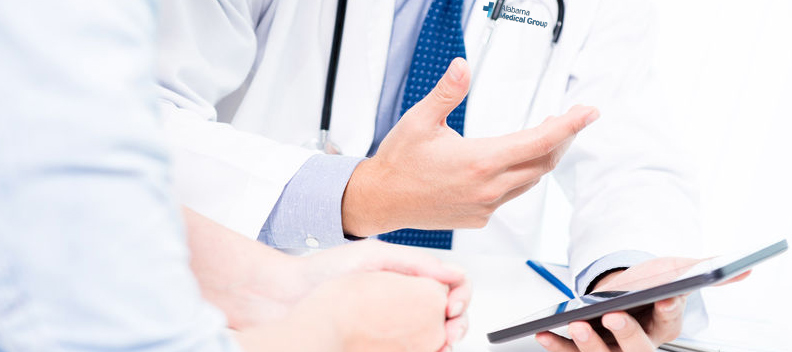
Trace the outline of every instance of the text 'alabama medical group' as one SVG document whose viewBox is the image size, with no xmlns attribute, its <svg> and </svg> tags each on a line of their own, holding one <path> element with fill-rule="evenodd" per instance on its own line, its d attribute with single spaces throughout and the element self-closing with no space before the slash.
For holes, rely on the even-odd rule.
<svg viewBox="0 0 792 352">
<path fill-rule="evenodd" d="M 517 8 L 512 6 L 504 5 L 501 10 L 499 18 L 520 23 L 523 23 L 540 27 L 545 28 L 548 26 L 548 22 L 536 20 L 530 17 L 530 11 Z M 488 6 L 484 6 L 483 10 L 487 12 L 487 16 L 491 17 L 495 6 L 494 2 L 489 2 Z"/>
</svg>

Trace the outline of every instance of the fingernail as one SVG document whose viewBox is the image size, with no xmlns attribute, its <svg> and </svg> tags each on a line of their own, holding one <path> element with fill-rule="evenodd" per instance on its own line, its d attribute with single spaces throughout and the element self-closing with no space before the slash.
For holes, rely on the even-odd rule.
<svg viewBox="0 0 792 352">
<path fill-rule="evenodd" d="M 453 60 L 450 66 L 449 71 L 451 77 L 453 81 L 460 81 L 464 73 L 463 68 L 464 62 L 466 62 L 462 59 L 458 58 Z"/>
<path fill-rule="evenodd" d="M 451 263 L 445 262 L 441 264 L 443 265 L 442 266 L 445 270 L 450 271 L 456 274 L 461 275 L 465 275 L 465 270 L 461 267 Z"/>
<path fill-rule="evenodd" d="M 623 329 L 626 325 L 626 321 L 623 317 L 617 316 L 613 316 L 606 320 L 608 321 L 603 323 L 608 329 L 613 330 L 619 330 Z"/>
<path fill-rule="evenodd" d="M 587 342 L 590 336 L 589 331 L 586 329 L 582 327 L 577 327 L 573 328 L 570 328 L 570 334 L 572 335 L 573 339 L 577 340 L 581 342 Z"/>
<path fill-rule="evenodd" d="M 453 303 L 452 303 L 449 310 L 449 314 L 448 318 L 453 318 L 458 316 L 461 315 L 463 310 L 464 306 L 462 302 L 455 302 Z"/>
<path fill-rule="evenodd" d="M 536 339 L 541 346 L 546 347 L 550 346 L 551 342 L 549 338 L 546 336 L 542 335 L 538 335 L 537 334 Z"/>
<path fill-rule="evenodd" d="M 589 125 L 598 119 L 599 119 L 600 115 L 599 110 L 593 107 L 590 107 L 591 111 L 588 114 L 585 119 L 586 125 Z"/>
<path fill-rule="evenodd" d="M 665 312 L 670 312 L 676 309 L 677 307 L 677 301 L 675 298 L 672 302 L 672 303 L 664 305 L 661 306 L 661 310 Z"/>
</svg>

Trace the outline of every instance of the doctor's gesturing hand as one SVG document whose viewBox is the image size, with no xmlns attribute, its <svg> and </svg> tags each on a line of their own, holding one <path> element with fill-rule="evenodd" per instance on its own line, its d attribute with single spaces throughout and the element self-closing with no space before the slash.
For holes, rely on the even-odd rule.
<svg viewBox="0 0 792 352">
<path fill-rule="evenodd" d="M 447 125 L 446 118 L 463 100 L 469 89 L 471 73 L 465 59 L 457 58 L 451 64 L 443 77 L 426 97 L 408 110 L 382 142 L 376 155 L 360 163 L 350 179 L 343 198 L 342 217 L 344 231 L 348 234 L 364 237 L 404 228 L 432 229 L 480 228 L 486 225 L 493 212 L 501 205 L 525 192 L 538 183 L 541 177 L 554 168 L 577 133 L 600 116 L 596 108 L 575 106 L 562 116 L 549 118 L 537 127 L 493 138 L 464 138 Z"/>
</svg>

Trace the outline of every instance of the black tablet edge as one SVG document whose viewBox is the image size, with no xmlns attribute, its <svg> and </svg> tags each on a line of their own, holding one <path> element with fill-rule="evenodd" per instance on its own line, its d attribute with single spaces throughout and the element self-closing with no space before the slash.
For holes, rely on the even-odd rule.
<svg viewBox="0 0 792 352">
<path fill-rule="evenodd" d="M 788 249 L 787 240 L 783 240 L 710 272 L 648 289 L 639 291 L 581 308 L 513 326 L 486 334 L 490 343 L 503 343 L 559 327 L 564 325 L 571 321 L 587 320 L 615 310 L 627 310 L 707 286 L 737 275 L 755 265 L 779 254 Z"/>
<path fill-rule="evenodd" d="M 714 271 L 648 289 L 635 292 L 581 308 L 513 326 L 486 334 L 491 343 L 502 343 L 566 325 L 569 321 L 582 321 L 597 317 L 611 311 L 620 310 L 626 310 L 683 293 L 715 282 L 720 278 Z"/>
</svg>

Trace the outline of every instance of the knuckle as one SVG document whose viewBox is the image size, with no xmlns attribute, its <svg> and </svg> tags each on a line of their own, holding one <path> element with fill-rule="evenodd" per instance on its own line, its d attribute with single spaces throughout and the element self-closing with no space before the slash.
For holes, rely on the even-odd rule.
<svg viewBox="0 0 792 352">
<path fill-rule="evenodd" d="M 539 155 L 547 155 L 552 151 L 554 146 L 551 142 L 549 136 L 546 134 L 542 134 L 535 139 L 534 142 L 535 149 Z"/>
<path fill-rule="evenodd" d="M 444 295 L 443 289 L 445 286 L 434 280 L 429 278 L 423 277 L 407 277 L 412 281 L 417 288 L 425 294 L 428 294 L 427 297 L 438 299 Z"/>
<path fill-rule="evenodd" d="M 682 325 L 680 324 L 673 324 L 667 331 L 663 336 L 663 342 L 667 342 L 672 341 L 679 337 L 681 335 L 682 329 Z"/>
<path fill-rule="evenodd" d="M 520 192 L 521 194 L 526 192 L 536 186 L 540 182 L 540 178 L 535 178 L 529 182 L 520 189 Z"/>
<path fill-rule="evenodd" d="M 486 178 L 490 176 L 494 172 L 495 168 L 493 160 L 490 158 L 478 158 L 478 159 L 471 161 L 469 168 L 473 175 L 473 177 L 478 179 L 482 178 Z"/>
<path fill-rule="evenodd" d="M 565 124 L 564 129 L 567 134 L 572 135 L 576 134 L 583 130 L 586 126 L 586 120 L 580 117 L 571 119 Z M 580 112 L 576 113 L 573 113 L 574 116 L 580 113 Z"/>
<path fill-rule="evenodd" d="M 486 214 L 478 217 L 477 218 L 475 222 L 475 227 L 479 229 L 486 227 L 489 222 L 491 215 L 492 214 Z"/>
<path fill-rule="evenodd" d="M 536 181 L 532 181 L 529 183 L 524 185 L 514 189 L 514 190 L 510 192 L 511 197 L 509 198 L 512 199 L 518 197 L 526 193 L 527 192 L 536 185 Z"/>
<path fill-rule="evenodd" d="M 631 341 L 636 339 L 639 334 L 644 334 L 642 327 L 634 320 L 626 316 L 622 313 L 613 313 L 603 316 L 602 321 L 603 325 L 609 329 L 617 340 L 622 341 Z"/>
<path fill-rule="evenodd" d="M 580 132 L 586 127 L 586 123 L 584 119 L 577 119 L 572 123 L 570 127 L 570 131 L 572 135 L 578 134 Z"/>
<path fill-rule="evenodd" d="M 501 204 L 500 200 L 506 195 L 502 194 L 497 200 L 486 205 L 484 209 L 489 218 L 490 217 L 491 217 L 494 212 L 498 209 Z"/>
<path fill-rule="evenodd" d="M 447 301 L 449 291 L 449 287 L 434 280 L 430 279 L 425 279 L 430 281 L 431 289 L 430 289 L 432 300 L 433 305 L 438 306 L 445 308 Z"/>
<path fill-rule="evenodd" d="M 429 96 L 436 102 L 441 104 L 446 105 L 454 104 L 456 99 L 453 93 L 453 89 L 444 81 L 440 80 L 436 86 L 430 91 Z"/>
<path fill-rule="evenodd" d="M 484 189 L 480 191 L 477 197 L 477 203 L 483 205 L 485 210 L 488 210 L 490 206 L 500 198 L 503 194 L 499 190 L 493 187 L 489 187 Z"/>
<path fill-rule="evenodd" d="M 618 331 L 614 332 L 614 336 L 620 339 L 627 340 L 632 340 L 636 338 L 638 334 L 643 333 L 643 330 L 638 327 L 634 324 L 627 323 L 625 327 Z"/>
<path fill-rule="evenodd" d="M 471 216 L 467 218 L 465 223 L 463 227 L 473 229 L 479 229 L 483 227 L 480 224 L 480 217 L 472 216 Z"/>
<path fill-rule="evenodd" d="M 663 315 L 656 320 L 656 324 L 653 325 L 658 332 L 657 335 L 665 342 L 673 340 L 680 336 L 682 331 L 682 319 L 680 313 L 675 314 L 673 313 Z"/>
<path fill-rule="evenodd" d="M 544 174 L 548 173 L 554 170 L 558 164 L 559 160 L 559 158 L 555 156 L 554 156 L 551 152 L 550 157 L 546 158 L 547 159 L 542 162 L 541 168 Z"/>
<path fill-rule="evenodd" d="M 527 187 L 526 190 L 531 188 L 538 184 L 541 180 L 542 176 L 548 173 L 542 169 L 544 167 L 540 164 L 539 166 L 533 167 L 525 173 L 520 180 L 521 185 Z"/>
<path fill-rule="evenodd" d="M 444 301 L 446 300 L 448 292 L 449 292 L 449 288 L 448 286 L 437 281 L 431 278 L 423 278 L 423 279 L 428 281 L 430 286 L 432 287 L 437 294 L 436 298 L 440 299 Z"/>
</svg>

